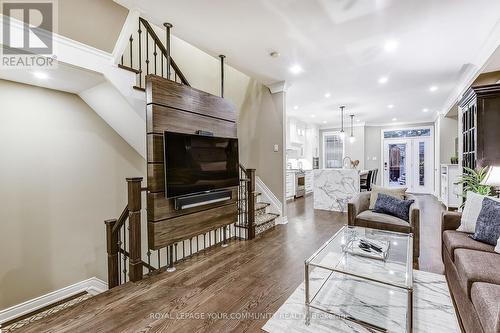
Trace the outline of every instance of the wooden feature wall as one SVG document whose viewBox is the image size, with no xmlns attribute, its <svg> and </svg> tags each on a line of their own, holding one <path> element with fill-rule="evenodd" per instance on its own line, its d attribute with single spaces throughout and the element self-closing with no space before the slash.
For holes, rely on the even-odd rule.
<svg viewBox="0 0 500 333">
<path fill-rule="evenodd" d="M 147 187 L 148 241 L 150 249 L 155 250 L 235 222 L 237 218 L 237 187 L 230 188 L 233 193 L 232 200 L 228 202 L 218 203 L 182 210 L 174 210 L 174 200 L 165 198 L 165 189 L 163 131 L 169 131 L 190 134 L 196 134 L 196 130 L 201 130 L 213 132 L 215 136 L 237 138 L 236 110 L 232 103 L 224 99 L 172 81 L 167 80 L 159 76 L 149 75 L 146 77 L 147 127 Z"/>
</svg>

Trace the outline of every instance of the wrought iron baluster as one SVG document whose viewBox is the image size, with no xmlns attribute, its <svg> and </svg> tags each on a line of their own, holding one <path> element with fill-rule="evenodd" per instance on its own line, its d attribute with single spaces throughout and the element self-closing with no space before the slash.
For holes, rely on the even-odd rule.
<svg viewBox="0 0 500 333">
<path fill-rule="evenodd" d="M 150 64 L 149 55 L 149 31 L 146 35 L 146 74 L 144 75 L 148 75 L 150 73 L 149 70 L 149 62 Z"/>
<path fill-rule="evenodd" d="M 122 276 L 121 265 L 122 257 L 120 257 L 124 254 L 121 251 L 121 235 L 120 230 L 117 230 L 118 236 L 118 243 L 117 241 L 118 247 L 118 256 L 119 256 L 118 261 L 118 265 L 119 267 L 118 272 L 119 272 L 118 277 L 119 283 L 118 283 L 120 286 L 122 281 L 121 276 Z"/>
<path fill-rule="evenodd" d="M 162 51 L 160 58 L 161 60 L 161 76 L 164 77 L 164 55 Z"/>
<path fill-rule="evenodd" d="M 174 266 L 173 253 L 173 245 L 170 245 L 167 249 L 168 258 L 169 260 L 168 265 L 167 272 L 173 272 L 176 270 Z M 175 245 L 177 246 L 177 242 Z"/>
<path fill-rule="evenodd" d="M 148 248 L 147 255 L 148 269 L 148 273 L 152 272 L 151 271 L 151 252 Z"/>
<path fill-rule="evenodd" d="M 154 58 L 154 73 L 156 76 L 157 72 L 157 45 L 158 44 L 154 43 L 154 50 L 153 54 Z"/>
<path fill-rule="evenodd" d="M 141 22 L 139 18 L 138 40 L 139 48 L 138 46 L 139 53 L 138 58 L 139 56 L 139 75 L 138 73 L 139 79 L 139 87 L 142 87 L 142 50 L 141 33 L 142 35 Z"/>
<path fill-rule="evenodd" d="M 126 249 L 127 249 L 126 233 L 127 225 L 127 221 L 125 221 L 123 227 L 123 248 L 124 252 L 123 259 L 123 265 L 124 283 L 128 282 L 127 281 L 127 266 L 126 261 L 127 263 L 127 257 L 125 254 Z"/>
<path fill-rule="evenodd" d="M 172 262 L 177 262 L 178 254 L 178 243 L 175 243 L 174 246 L 175 250 L 174 261 Z"/>
<path fill-rule="evenodd" d="M 131 35 L 129 39 L 130 55 L 130 68 L 133 68 L 133 36 Z"/>
</svg>

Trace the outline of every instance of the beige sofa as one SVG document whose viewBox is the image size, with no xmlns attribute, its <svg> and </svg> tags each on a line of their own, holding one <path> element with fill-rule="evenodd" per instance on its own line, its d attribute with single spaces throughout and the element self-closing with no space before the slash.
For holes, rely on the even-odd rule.
<svg viewBox="0 0 500 333">
<path fill-rule="evenodd" d="M 405 199 L 412 199 L 416 201 L 410 207 L 410 217 L 408 222 L 396 217 L 384 214 L 374 212 L 369 209 L 371 192 L 361 192 L 348 203 L 348 225 L 357 226 L 383 230 L 396 232 L 409 233 L 413 233 L 413 260 L 415 264 L 418 264 L 419 252 L 420 247 L 419 242 L 420 231 L 419 227 L 420 213 L 417 200 L 413 195 L 406 195 Z"/>
<path fill-rule="evenodd" d="M 468 234 L 456 231 L 460 224 L 461 217 L 460 213 L 452 212 L 444 212 L 442 218 L 442 256 L 445 269 L 445 273 L 452 296 L 457 309 L 463 330 L 468 333 L 500 333 L 500 254 L 494 252 L 494 247 L 471 239 Z"/>
</svg>

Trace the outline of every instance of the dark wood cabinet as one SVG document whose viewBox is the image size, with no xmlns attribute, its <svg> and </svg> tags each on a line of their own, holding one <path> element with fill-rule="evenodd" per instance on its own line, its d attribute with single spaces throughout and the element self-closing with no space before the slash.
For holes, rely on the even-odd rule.
<svg viewBox="0 0 500 333">
<path fill-rule="evenodd" d="M 474 169 L 477 167 L 481 167 L 493 165 L 500 165 L 500 84 L 491 84 L 493 85 L 473 86 L 467 91 L 459 102 L 459 112 L 461 113 L 462 141 L 462 166 Z"/>
</svg>

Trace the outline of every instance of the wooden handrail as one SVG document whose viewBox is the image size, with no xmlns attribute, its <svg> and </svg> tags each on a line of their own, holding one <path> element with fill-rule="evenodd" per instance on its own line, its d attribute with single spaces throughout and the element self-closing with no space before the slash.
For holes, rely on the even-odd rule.
<svg viewBox="0 0 500 333">
<path fill-rule="evenodd" d="M 123 254 L 123 266 L 126 262 L 126 258 L 128 257 L 130 280 L 134 282 L 143 279 L 143 265 L 150 269 L 155 268 L 141 260 L 141 193 L 146 189 L 141 187 L 142 177 L 135 178 L 127 178 L 128 196 L 128 203 L 118 219 L 105 220 L 106 230 L 106 242 L 108 258 L 107 262 L 108 266 L 108 285 L 110 289 L 117 286 L 121 283 L 120 274 L 120 262 L 119 253 Z M 128 231 L 128 246 L 129 251 L 126 251 L 127 240 L 125 228 L 127 219 L 129 220 Z M 126 282 L 126 271 L 125 265 L 123 270 L 124 278 Z M 123 229 L 123 239 L 120 239 L 120 233 Z"/>
<path fill-rule="evenodd" d="M 151 26 L 148 21 L 142 18 L 139 18 L 140 21 L 144 26 L 153 39 L 155 43 L 158 47 L 164 56 L 167 57 L 168 53 L 165 47 Z M 190 86 L 189 82 L 188 81 L 175 62 L 172 58 L 173 57 L 169 57 L 170 63 L 170 64 L 183 84 L 189 86 Z"/>
<path fill-rule="evenodd" d="M 129 215 L 128 205 L 126 205 L 120 216 L 114 225 L 112 231 L 113 234 L 118 233 L 121 228 L 125 222 Z"/>
</svg>

